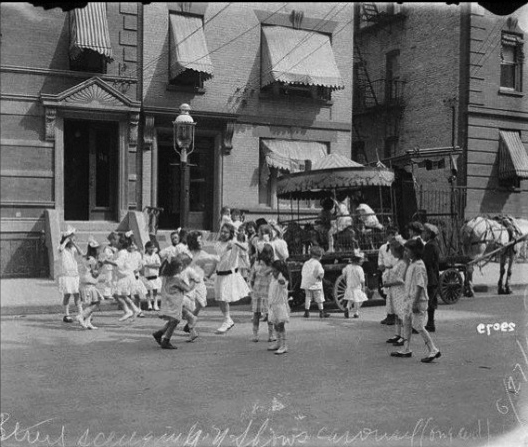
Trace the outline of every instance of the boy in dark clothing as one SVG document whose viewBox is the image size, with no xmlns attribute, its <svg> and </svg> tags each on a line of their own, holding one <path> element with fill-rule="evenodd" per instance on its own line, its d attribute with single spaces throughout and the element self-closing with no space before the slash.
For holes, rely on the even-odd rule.
<svg viewBox="0 0 528 447">
<path fill-rule="evenodd" d="M 435 312 L 438 302 L 437 297 L 437 293 L 439 282 L 439 264 L 440 250 L 436 238 L 438 234 L 438 228 L 434 225 L 427 223 L 424 226 L 424 237 L 426 241 L 422 258 L 425 264 L 427 273 L 428 281 L 427 292 L 429 297 L 428 310 L 428 320 L 425 327 L 428 332 L 435 332 Z"/>
</svg>

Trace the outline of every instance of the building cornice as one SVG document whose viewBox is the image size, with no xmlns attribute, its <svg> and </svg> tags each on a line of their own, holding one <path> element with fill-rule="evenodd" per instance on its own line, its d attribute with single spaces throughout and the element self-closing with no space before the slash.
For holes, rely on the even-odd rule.
<svg viewBox="0 0 528 447">
<path fill-rule="evenodd" d="M 133 77 L 115 76 L 97 73 L 81 72 L 72 71 L 30 67 L 5 65 L 0 67 L 0 72 L 48 76 L 52 76 L 82 79 L 86 79 L 94 77 L 98 77 L 107 82 L 124 82 L 132 84 L 136 84 L 139 80 Z"/>
</svg>

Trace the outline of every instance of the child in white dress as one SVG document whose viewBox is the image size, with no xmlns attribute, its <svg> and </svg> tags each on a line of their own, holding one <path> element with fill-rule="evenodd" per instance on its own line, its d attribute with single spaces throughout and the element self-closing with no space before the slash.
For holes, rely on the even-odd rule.
<svg viewBox="0 0 528 447">
<path fill-rule="evenodd" d="M 145 253 L 143 256 L 143 279 L 148 295 L 148 310 L 159 310 L 157 294 L 161 291 L 162 283 L 159 274 L 159 270 L 161 266 L 161 260 L 159 256 L 156 252 L 155 244 L 151 241 L 150 241 L 145 244 Z"/>
<path fill-rule="evenodd" d="M 181 260 L 183 269 L 180 275 L 185 284 L 191 287 L 191 290 L 185 292 L 182 307 L 182 316 L 187 322 L 186 326 L 190 334 L 189 342 L 193 342 L 198 336 L 198 335 L 195 329 L 197 318 L 193 313 L 196 308 L 196 296 L 195 291 L 196 285 L 200 283 L 202 279 L 198 273 L 191 266 L 192 258 L 184 253 L 182 253 L 177 256 Z"/>
<path fill-rule="evenodd" d="M 234 323 L 230 316 L 229 303 L 238 301 L 243 298 L 249 295 L 250 289 L 238 270 L 240 254 L 240 250 L 247 251 L 247 244 L 239 242 L 235 238 L 235 229 L 232 224 L 226 223 L 220 228 L 220 239 L 214 247 L 219 258 L 217 266 L 215 285 L 215 299 L 218 303 L 224 317 L 222 325 L 217 329 L 217 333 L 223 334 L 233 327 Z"/>
<path fill-rule="evenodd" d="M 349 318 L 350 311 L 354 308 L 354 318 L 359 318 L 359 310 L 363 302 L 368 299 L 364 291 L 365 285 L 365 275 L 362 267 L 361 266 L 364 260 L 364 254 L 357 249 L 355 249 L 350 264 L 345 267 L 342 272 L 346 279 L 346 288 L 343 299 L 347 301 L 347 306 L 345 312 L 345 318 Z"/>
<path fill-rule="evenodd" d="M 203 248 L 203 237 L 201 231 L 192 231 L 187 237 L 188 246 L 192 256 L 192 261 L 190 266 L 194 269 L 200 279 L 194 290 L 194 296 L 195 308 L 192 315 L 198 316 L 201 309 L 207 306 L 207 288 L 205 284 L 205 278 L 209 279 L 215 271 L 219 259 L 216 255 L 208 254 Z M 189 331 L 188 325 L 184 329 L 185 333 Z"/>
<path fill-rule="evenodd" d="M 84 255 L 75 242 L 75 229 L 69 226 L 61 238 L 59 249 L 61 256 L 61 272 L 58 281 L 59 290 L 63 295 L 63 299 L 64 313 L 63 322 L 69 323 L 73 322 L 69 310 L 69 305 L 70 297 L 73 296 L 74 302 L 77 307 L 79 316 L 83 310 L 79 292 L 80 281 L 77 261 L 75 256 Z"/>
<path fill-rule="evenodd" d="M 385 280 L 383 282 L 384 287 L 388 289 L 387 299 L 391 304 L 391 310 L 395 315 L 395 321 L 396 335 L 386 341 L 391 343 L 395 346 L 403 346 L 404 342 L 402 331 L 403 319 L 405 314 L 404 310 L 405 302 L 405 275 L 407 270 L 408 264 L 407 260 L 404 255 L 404 245 L 406 241 L 398 234 L 389 244 L 391 254 L 396 259 L 396 263 L 390 269 L 386 270 Z"/>
<path fill-rule="evenodd" d="M 86 307 L 76 318 L 80 325 L 85 328 L 94 330 L 98 328 L 92 324 L 92 315 L 95 310 L 99 309 L 100 302 L 104 298 L 98 286 L 100 282 L 104 282 L 105 278 L 100 274 L 103 264 L 98 260 L 100 245 L 94 238 L 89 239 L 86 257 L 83 264 L 83 272 L 80 278 L 80 295 L 83 302 Z"/>
<path fill-rule="evenodd" d="M 109 243 L 103 250 L 100 256 L 100 261 L 103 263 L 100 275 L 103 281 L 98 284 L 101 288 L 104 299 L 109 299 L 113 297 L 115 290 L 115 285 L 116 279 L 114 270 L 115 266 L 115 260 L 118 252 L 119 240 L 119 235 L 112 231 L 107 237 Z"/>
<path fill-rule="evenodd" d="M 272 263 L 272 277 L 269 288 L 268 303 L 268 315 L 269 322 L 273 324 L 276 331 L 278 340 L 274 344 L 269 346 L 267 350 L 275 351 L 275 354 L 280 355 L 287 352 L 286 337 L 285 323 L 289 322 L 289 317 L 290 311 L 288 303 L 288 285 L 290 276 L 286 261 L 277 260 Z"/>
<path fill-rule="evenodd" d="M 123 236 L 120 246 L 122 248 L 118 253 L 115 261 L 116 265 L 115 271 L 116 275 L 116 298 L 125 314 L 118 321 L 124 321 L 133 316 L 141 314 L 141 310 L 137 307 L 132 299 L 132 296 L 136 289 L 136 273 L 135 268 L 137 263 L 132 254 L 136 249 L 135 244 L 132 237 Z"/>
<path fill-rule="evenodd" d="M 188 285 L 185 281 L 181 274 L 183 270 L 183 264 L 182 255 L 178 255 L 172 258 L 164 274 L 163 288 L 161 294 L 161 310 L 159 318 L 168 321 L 162 329 L 152 334 L 155 339 L 162 349 L 178 349 L 169 342 L 175 329 L 182 318 L 184 294 L 191 291 L 195 284 Z"/>
</svg>

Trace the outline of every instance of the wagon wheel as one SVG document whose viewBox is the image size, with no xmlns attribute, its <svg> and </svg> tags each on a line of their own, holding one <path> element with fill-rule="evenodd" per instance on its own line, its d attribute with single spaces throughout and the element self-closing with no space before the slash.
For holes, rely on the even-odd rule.
<svg viewBox="0 0 528 447">
<path fill-rule="evenodd" d="M 454 268 L 450 268 L 441 274 L 439 280 L 439 291 L 441 299 L 447 304 L 453 304 L 457 302 L 460 298 L 463 292 L 464 282 L 462 276 L 458 270 Z"/>
<path fill-rule="evenodd" d="M 345 275 L 340 275 L 336 280 L 334 286 L 334 300 L 341 311 L 345 311 L 347 302 L 344 299 L 346 287 L 346 279 Z"/>
</svg>

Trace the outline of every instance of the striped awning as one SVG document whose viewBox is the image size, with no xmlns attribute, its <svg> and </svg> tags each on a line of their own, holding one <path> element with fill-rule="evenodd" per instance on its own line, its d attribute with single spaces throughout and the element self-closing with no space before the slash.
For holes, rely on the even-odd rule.
<svg viewBox="0 0 528 447">
<path fill-rule="evenodd" d="M 311 161 L 313 165 L 327 154 L 327 146 L 323 143 L 308 141 L 289 140 L 267 139 L 262 139 L 261 143 L 264 153 L 267 165 L 285 171 L 292 172 L 299 172 L 305 169 L 306 160 Z"/>
<path fill-rule="evenodd" d="M 80 55 L 82 51 L 87 49 L 92 50 L 104 56 L 109 60 L 113 60 L 113 55 L 107 19 L 106 3 L 89 3 L 83 8 L 77 8 L 69 12 L 70 16 L 70 55 L 74 60 Z"/>
<path fill-rule="evenodd" d="M 313 85 L 323 86 L 333 89 L 343 89 L 344 85 L 335 60 L 329 36 L 325 34 L 309 31 L 278 26 L 263 26 L 262 31 L 263 36 L 262 55 L 262 87 L 278 81 L 292 84 Z"/>
<path fill-rule="evenodd" d="M 518 132 L 510 131 L 500 131 L 499 176 L 500 179 L 509 179 L 513 178 L 528 179 L 528 156 L 527 151 L 522 141 Z"/>
<path fill-rule="evenodd" d="M 213 66 L 209 54 L 203 29 L 203 23 L 202 18 L 175 14 L 170 14 L 170 78 L 173 79 L 181 74 L 186 70 L 192 70 L 203 73 L 208 78 L 213 77 Z"/>
</svg>

